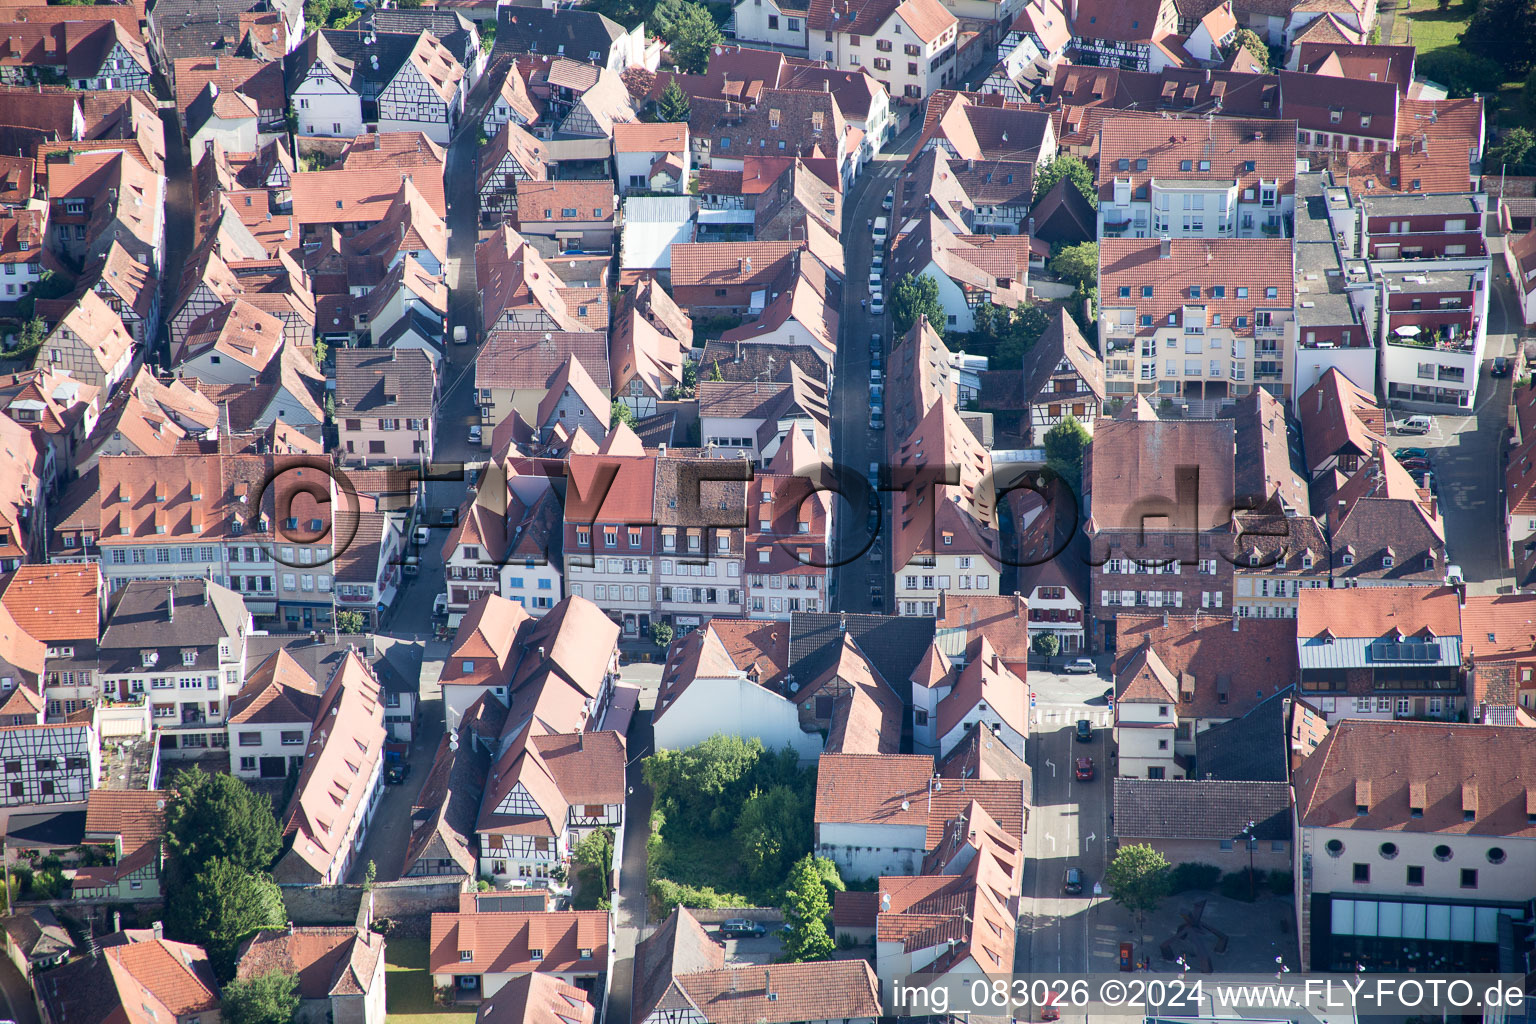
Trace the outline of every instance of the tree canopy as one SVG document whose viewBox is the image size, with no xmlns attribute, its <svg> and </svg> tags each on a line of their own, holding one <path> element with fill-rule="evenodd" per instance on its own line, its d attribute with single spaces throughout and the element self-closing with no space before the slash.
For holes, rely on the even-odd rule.
<svg viewBox="0 0 1536 1024">
<path fill-rule="evenodd" d="M 817 862 L 826 859 L 807 854 L 794 863 L 786 881 L 782 908 L 789 930 L 784 942 L 784 961 L 822 960 L 830 957 L 835 947 L 826 926 L 831 912 L 831 904 L 823 874 L 826 869 Z"/>
<path fill-rule="evenodd" d="M 1170 864 L 1164 855 L 1147 844 L 1131 844 L 1121 847 L 1106 871 L 1106 881 L 1114 901 L 1141 918 L 1147 913 L 1155 910 L 1170 889 Z"/>
<path fill-rule="evenodd" d="M 1097 208 L 1097 192 L 1092 171 L 1080 158 L 1069 153 L 1061 153 L 1048 163 L 1037 169 L 1034 179 L 1034 200 L 1038 202 L 1062 177 L 1069 178 L 1093 207 Z"/>
<path fill-rule="evenodd" d="M 988 354 L 994 368 L 1019 367 L 1024 356 L 1050 324 L 1050 318 L 1041 307 L 1018 304 L 1013 310 L 988 302 L 978 304 L 973 314 L 975 338 L 985 347 L 990 347 Z"/>
<path fill-rule="evenodd" d="M 635 414 L 628 404 L 619 398 L 614 398 L 611 403 L 610 411 L 611 421 L 614 426 L 622 423 L 632 428 L 636 421 Z"/>
<path fill-rule="evenodd" d="M 1096 282 L 1098 273 L 1098 246 L 1096 242 L 1082 242 L 1062 249 L 1050 262 L 1050 270 L 1075 282 L 1080 286 L 1091 286 Z"/>
<path fill-rule="evenodd" d="M 1536 0 L 1479 0 L 1462 39 L 1464 46 L 1480 56 L 1490 59 L 1503 68 L 1508 77 L 1522 78 L 1536 66 Z"/>
<path fill-rule="evenodd" d="M 1496 143 L 1489 148 L 1485 165 L 1491 169 L 1506 165 L 1515 166 L 1523 163 L 1533 146 L 1536 146 L 1536 138 L 1529 129 L 1522 126 L 1516 126 L 1506 130 Z"/>
<path fill-rule="evenodd" d="M 1091 435 L 1075 417 L 1069 415 L 1049 429 L 1044 438 L 1044 447 L 1048 467 L 1070 486 L 1075 494 L 1081 495 L 1084 454 L 1091 441 Z"/>
<path fill-rule="evenodd" d="M 167 802 L 165 838 L 169 884 L 174 887 L 200 874 L 210 862 L 221 858 L 244 872 L 264 872 L 271 866 L 281 847 L 282 837 L 268 797 L 256 794 L 241 779 L 224 772 L 210 774 L 195 766 L 177 773 L 172 786 L 173 794 Z"/>
<path fill-rule="evenodd" d="M 1225 56 L 1230 57 L 1241 47 L 1245 47 L 1262 66 L 1261 71 L 1266 72 L 1270 70 L 1270 56 L 1268 46 L 1251 28 L 1239 28 L 1223 51 Z"/>
<path fill-rule="evenodd" d="M 673 79 L 667 84 L 658 100 L 657 115 L 663 122 L 687 122 L 691 115 L 691 107 L 688 97 Z"/>
<path fill-rule="evenodd" d="M 166 923 L 175 939 L 203 946 L 220 981 L 233 977 L 240 943 L 260 929 L 280 927 L 286 923 L 286 913 L 279 888 L 267 875 L 247 871 L 231 860 L 216 856 L 207 862 L 187 886 L 178 887 L 166 906 Z"/>
<path fill-rule="evenodd" d="M 795 853 L 812 845 L 810 808 L 792 786 L 780 784 L 765 789 L 755 788 L 742 806 L 733 832 L 740 854 L 742 868 L 753 882 L 762 885 L 772 885 L 784 877 L 790 860 Z"/>
<path fill-rule="evenodd" d="M 890 302 L 895 331 L 898 336 L 905 335 L 917 321 L 919 316 L 926 316 L 930 326 L 942 337 L 946 321 L 946 315 L 940 301 L 937 281 L 927 274 L 917 277 L 907 274 L 896 281 L 891 291 Z"/>
<path fill-rule="evenodd" d="M 705 4 L 684 1 L 675 15 L 670 18 L 670 32 L 663 35 L 668 41 L 678 68 L 685 73 L 701 74 L 707 71 L 712 51 L 724 41 L 718 25 Z"/>
<path fill-rule="evenodd" d="M 225 1024 L 291 1024 L 299 1010 L 300 1000 L 297 990 L 298 979 L 296 974 L 274 971 L 256 977 L 231 981 L 222 988 L 222 1019 Z"/>
<path fill-rule="evenodd" d="M 1498 90 L 1504 78 L 1504 69 L 1498 61 L 1465 49 L 1441 48 L 1426 54 L 1416 62 L 1415 73 L 1445 86 L 1451 98 L 1467 97 L 1477 93 Z"/>
</svg>

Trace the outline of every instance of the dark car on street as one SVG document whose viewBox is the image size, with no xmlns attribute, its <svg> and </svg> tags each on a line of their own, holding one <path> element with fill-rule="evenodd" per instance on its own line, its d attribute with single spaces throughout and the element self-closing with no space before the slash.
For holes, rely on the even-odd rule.
<svg viewBox="0 0 1536 1024">
<path fill-rule="evenodd" d="M 1091 722 L 1086 719 L 1081 719 L 1076 721 L 1075 732 L 1075 739 L 1079 742 L 1090 742 L 1093 738 L 1093 728 Z"/>
</svg>

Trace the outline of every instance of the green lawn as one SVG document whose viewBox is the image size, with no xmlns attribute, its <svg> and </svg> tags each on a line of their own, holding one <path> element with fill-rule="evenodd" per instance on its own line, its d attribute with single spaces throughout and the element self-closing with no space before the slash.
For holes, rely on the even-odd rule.
<svg viewBox="0 0 1536 1024">
<path fill-rule="evenodd" d="M 1458 0 L 1441 12 L 1437 0 L 1409 0 L 1407 7 L 1398 9 L 1394 22 L 1391 43 L 1408 44 L 1411 25 L 1411 40 L 1418 58 L 1442 49 L 1460 49 L 1460 35 L 1465 31 L 1476 6 L 1475 0 Z M 1497 94 L 1489 96 L 1486 113 L 1490 128 L 1520 125 L 1536 129 L 1536 124 L 1523 101 L 1523 83 L 1519 81 L 1504 82 Z"/>
<path fill-rule="evenodd" d="M 389 939 L 386 946 L 386 1024 L 472 1024 L 476 1014 L 473 1009 L 447 1010 L 435 1004 L 428 964 L 428 944 L 426 939 L 397 939 Z"/>
<path fill-rule="evenodd" d="M 1419 57 L 1443 48 L 1458 48 L 1460 34 L 1464 32 L 1476 5 L 1471 2 L 1453 2 L 1447 10 L 1441 11 L 1436 0 L 1410 0 L 1407 10 L 1399 8 L 1394 23 L 1394 42 L 1407 42 L 1410 24 L 1413 44 Z"/>
</svg>

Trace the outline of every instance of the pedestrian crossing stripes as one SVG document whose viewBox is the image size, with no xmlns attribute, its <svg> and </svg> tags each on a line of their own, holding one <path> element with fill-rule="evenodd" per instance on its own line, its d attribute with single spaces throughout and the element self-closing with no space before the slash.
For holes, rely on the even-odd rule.
<svg viewBox="0 0 1536 1024">
<path fill-rule="evenodd" d="M 1047 724 L 1072 724 L 1081 719 L 1086 719 L 1099 728 L 1107 728 L 1113 726 L 1113 713 L 1104 709 L 1093 709 L 1081 710 L 1069 708 L 1035 708 L 1031 714 L 1031 722 L 1036 725 Z"/>
</svg>

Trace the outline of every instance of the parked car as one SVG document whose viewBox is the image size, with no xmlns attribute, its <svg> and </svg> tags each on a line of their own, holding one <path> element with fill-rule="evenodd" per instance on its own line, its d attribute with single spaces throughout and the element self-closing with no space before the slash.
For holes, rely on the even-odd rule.
<svg viewBox="0 0 1536 1024">
<path fill-rule="evenodd" d="M 1061 672 L 1069 674 L 1093 674 L 1097 672 L 1097 668 L 1094 662 L 1089 658 L 1084 657 L 1075 659 L 1061 668 Z"/>
<path fill-rule="evenodd" d="M 390 763 L 386 768 L 385 778 L 386 784 L 394 785 L 404 783 L 410 774 L 410 762 Z"/>
<path fill-rule="evenodd" d="M 466 344 L 468 339 L 467 332 L 467 327 L 464 325 L 456 325 L 453 330 L 453 342 L 456 344 Z"/>
<path fill-rule="evenodd" d="M 1398 421 L 1396 425 L 1396 433 L 1401 434 L 1411 434 L 1424 435 L 1429 433 L 1433 424 L 1432 418 L 1427 415 L 1413 415 Z"/>
<path fill-rule="evenodd" d="M 1422 458 L 1408 458 L 1399 460 L 1403 468 L 1411 472 L 1420 472 L 1432 469 L 1432 465 L 1428 459 Z"/>
<path fill-rule="evenodd" d="M 766 935 L 767 929 L 762 923 L 741 919 L 729 919 L 721 924 L 720 933 L 723 937 L 734 938 L 760 937 Z"/>
<path fill-rule="evenodd" d="M 883 271 L 885 258 L 883 251 L 876 251 L 873 255 L 871 265 L 875 268 Z"/>
<path fill-rule="evenodd" d="M 1086 719 L 1080 719 L 1076 721 L 1075 730 L 1075 739 L 1079 742 L 1091 742 L 1093 738 L 1094 732 L 1091 722 Z"/>
<path fill-rule="evenodd" d="M 425 525 L 420 525 L 415 528 L 413 535 L 414 540 L 417 545 L 423 545 L 427 544 L 430 538 L 430 528 Z"/>
<path fill-rule="evenodd" d="M 1081 870 L 1077 868 L 1068 868 L 1064 871 L 1063 892 L 1068 895 L 1080 895 L 1084 888 L 1084 880 Z"/>
<path fill-rule="evenodd" d="M 439 522 L 439 526 L 452 527 L 457 524 L 458 509 L 453 507 L 445 507 L 440 511 Z"/>
<path fill-rule="evenodd" d="M 878 488 L 879 478 L 879 462 L 871 461 L 868 468 L 868 483 L 871 488 Z"/>
<path fill-rule="evenodd" d="M 870 397 L 871 403 L 878 403 L 883 401 L 883 393 L 884 389 L 882 383 L 872 381 L 869 386 Z"/>
<path fill-rule="evenodd" d="M 474 424 L 469 427 L 468 434 L 468 440 L 471 445 L 478 446 L 482 445 L 483 432 L 481 424 Z"/>
<path fill-rule="evenodd" d="M 1429 454 L 1426 449 L 1419 447 L 1403 447 L 1394 450 L 1393 456 L 1400 460 L 1414 458 L 1428 458 Z"/>
<path fill-rule="evenodd" d="M 432 611 L 433 617 L 446 617 L 447 613 L 447 594 L 437 594 L 434 599 Z"/>
<path fill-rule="evenodd" d="M 881 334 L 877 332 L 871 334 L 871 349 L 872 351 L 881 349 L 883 345 L 883 339 Z"/>
<path fill-rule="evenodd" d="M 1095 775 L 1094 763 L 1091 757 L 1077 758 L 1075 764 L 1075 776 L 1078 781 L 1091 781 Z"/>
<path fill-rule="evenodd" d="M 877 368 L 872 367 L 869 373 L 869 383 L 874 384 L 883 383 L 883 373 Z"/>
<path fill-rule="evenodd" d="M 882 355 L 879 349 L 872 349 L 870 355 L 870 364 L 872 369 L 877 370 L 882 369 Z"/>
<path fill-rule="evenodd" d="M 879 316 L 883 315 L 884 307 L 883 297 L 881 293 L 875 292 L 872 296 L 870 303 L 870 312 L 872 315 Z"/>
<path fill-rule="evenodd" d="M 1494 357 L 1490 371 L 1491 375 L 1495 377 L 1501 377 L 1509 375 L 1511 371 L 1511 364 L 1509 359 L 1502 356 Z"/>
<path fill-rule="evenodd" d="M 894 187 L 885 194 L 882 199 L 881 206 L 882 210 L 888 211 L 892 210 L 894 203 Z"/>
<path fill-rule="evenodd" d="M 883 431 L 885 428 L 885 423 L 883 411 L 872 409 L 870 415 L 869 426 L 871 430 L 878 431 Z"/>
<path fill-rule="evenodd" d="M 877 294 L 881 291 L 882 285 L 882 276 L 880 268 L 871 268 L 868 277 L 868 285 L 872 294 Z"/>
</svg>

